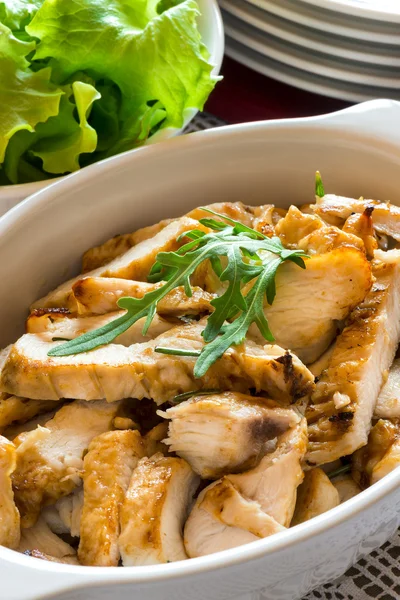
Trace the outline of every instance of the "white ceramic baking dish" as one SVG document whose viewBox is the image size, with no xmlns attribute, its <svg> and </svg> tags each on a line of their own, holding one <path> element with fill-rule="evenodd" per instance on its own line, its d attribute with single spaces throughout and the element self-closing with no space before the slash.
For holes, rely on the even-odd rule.
<svg viewBox="0 0 400 600">
<path fill-rule="evenodd" d="M 198 25 L 203 41 L 209 52 L 210 56 L 210 61 L 214 66 L 212 73 L 215 76 L 219 74 L 224 54 L 224 32 L 221 14 L 216 0 L 198 0 L 201 15 L 198 20 Z M 0 186 L 0 216 L 19 202 L 37 191 L 46 187 L 53 182 L 50 180 L 45 180 L 36 182 L 14 185 Z M 146 144 L 150 145 L 154 143 L 168 139 L 177 135 L 187 126 L 197 113 L 197 109 L 186 109 L 184 116 L 182 128 L 175 128 L 171 127 L 162 129 L 149 139 Z M 60 178 L 52 180 L 55 181 Z"/>
<path fill-rule="evenodd" d="M 400 104 L 380 99 L 332 115 L 315 118 L 246 124 L 205 131 L 121 155 L 67 177 L 23 202 L 0 219 L 0 295 L 1 317 L 0 343 L 3 347 L 20 333 L 24 315 L 30 302 L 78 270 L 80 256 L 84 250 L 114 234 L 126 232 L 168 216 L 178 215 L 197 205 L 223 200 L 257 203 L 273 202 L 280 206 L 313 200 L 314 170 L 321 170 L 327 190 L 341 194 L 372 196 L 400 203 Z M 267 600 L 293 600 L 301 597 L 312 588 L 343 573 L 354 561 L 388 539 L 400 523 L 400 468 L 353 499 L 321 516 L 287 531 L 249 545 L 201 558 L 171 564 L 132 568 L 95 568 L 60 565 L 31 558 L 0 547 L 0 597 L 5 600 L 32 600 L 54 598 L 58 600 Z"/>
</svg>

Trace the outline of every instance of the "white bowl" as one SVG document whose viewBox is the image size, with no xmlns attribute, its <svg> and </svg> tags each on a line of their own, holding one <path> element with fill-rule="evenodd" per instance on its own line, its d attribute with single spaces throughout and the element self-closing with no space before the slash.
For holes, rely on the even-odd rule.
<svg viewBox="0 0 400 600">
<path fill-rule="evenodd" d="M 201 14 L 198 21 L 198 26 L 204 43 L 210 54 L 210 61 L 214 66 L 211 74 L 215 76 L 219 74 L 224 52 L 224 32 L 222 19 L 218 5 L 216 0 L 197 0 L 200 8 Z M 0 216 L 21 201 L 37 191 L 46 187 L 64 177 L 23 184 L 0 186 Z M 168 128 L 162 129 L 149 139 L 146 146 L 175 136 L 182 132 L 198 112 L 197 109 L 187 109 L 184 115 L 184 120 L 181 128 Z"/>
<path fill-rule="evenodd" d="M 388 198 L 400 204 L 400 103 L 382 100 L 366 103 L 332 115 L 288 121 L 263 122 L 226 127 L 193 134 L 121 155 L 87 168 L 56 183 L 21 203 L 0 219 L 0 304 L 2 308 L 1 347 L 18 336 L 29 303 L 78 270 L 80 256 L 84 250 L 114 234 L 129 231 L 168 216 L 179 215 L 197 205 L 224 200 L 257 203 L 273 202 L 280 206 L 308 202 L 313 198 L 315 169 L 321 170 L 328 191 L 357 196 Z M 357 559 L 387 540 L 400 523 L 400 473 L 398 469 L 350 501 L 308 522 L 260 541 L 213 555 L 175 563 L 144 567 L 110 568 L 79 567 L 45 562 L 0 547 L 1 597 L 5 600 L 33 600 L 55 598 L 59 600 L 187 600 L 295 600 L 316 586 L 340 575 Z"/>
</svg>

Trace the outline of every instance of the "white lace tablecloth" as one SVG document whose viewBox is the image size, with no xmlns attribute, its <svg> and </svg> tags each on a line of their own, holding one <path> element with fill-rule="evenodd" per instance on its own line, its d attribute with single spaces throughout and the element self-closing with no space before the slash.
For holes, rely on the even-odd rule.
<svg viewBox="0 0 400 600">
<path fill-rule="evenodd" d="M 362 559 L 347 571 L 340 579 L 322 586 L 307 595 L 303 600 L 367 600 L 371 598 L 378 600 L 400 600 L 400 529 L 395 536 L 378 550 L 373 552 L 366 558 Z M 197 131 L 227 124 L 209 113 L 199 113 L 188 127 L 185 132 Z"/>
</svg>

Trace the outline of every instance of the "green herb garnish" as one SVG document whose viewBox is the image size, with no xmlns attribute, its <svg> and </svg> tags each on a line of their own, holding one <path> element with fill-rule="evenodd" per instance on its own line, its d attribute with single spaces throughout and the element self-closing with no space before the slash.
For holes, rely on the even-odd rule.
<svg viewBox="0 0 400 600">
<path fill-rule="evenodd" d="M 118 300 L 118 306 L 127 311 L 124 315 L 96 330 L 88 332 L 71 341 L 50 350 L 48 356 L 64 356 L 86 352 L 112 341 L 140 319 L 144 317 L 143 335 L 147 332 L 156 312 L 157 303 L 178 286 L 183 286 L 188 297 L 192 296 L 190 276 L 207 259 L 221 282 L 227 284 L 224 293 L 211 301 L 214 311 L 208 318 L 203 334 L 205 345 L 199 353 L 170 348 L 157 348 L 157 352 L 198 357 L 194 370 L 194 376 L 198 378 L 203 376 L 211 365 L 231 346 L 242 343 L 250 326 L 255 322 L 266 341 L 274 342 L 264 311 L 265 297 L 271 306 L 275 296 L 275 276 L 280 265 L 286 261 L 290 261 L 305 269 L 303 250 L 286 250 L 278 237 L 270 238 L 226 216 L 203 208 L 228 223 L 209 218 L 199 220 L 213 231 L 207 234 L 199 230 L 192 230 L 183 235 L 192 241 L 185 244 L 176 252 L 162 252 L 157 255 L 156 263 L 150 271 L 149 280 L 154 282 L 165 281 L 163 285 L 139 298 L 125 297 Z M 248 292 L 243 296 L 243 285 L 253 282 Z M 222 268 L 221 257 L 228 259 L 226 266 Z"/>
<path fill-rule="evenodd" d="M 317 171 L 315 175 L 315 195 L 321 198 L 325 196 L 325 192 L 321 176 L 319 171 Z"/>
<path fill-rule="evenodd" d="M 154 349 L 155 352 L 167 355 L 185 356 L 190 357 L 199 357 L 201 352 L 201 351 L 192 350 L 178 349 L 174 348 L 162 347 L 157 346 Z"/>
<path fill-rule="evenodd" d="M 221 390 L 217 389 L 204 389 L 202 390 L 197 390 L 191 391 L 176 395 L 170 402 L 172 404 L 178 404 L 189 399 L 194 396 L 203 396 L 212 395 L 217 393 L 221 393 Z"/>
<path fill-rule="evenodd" d="M 349 463 L 347 464 L 342 466 L 334 470 L 328 474 L 329 479 L 332 479 L 340 475 L 349 473 L 351 470 L 351 464 Z"/>
</svg>

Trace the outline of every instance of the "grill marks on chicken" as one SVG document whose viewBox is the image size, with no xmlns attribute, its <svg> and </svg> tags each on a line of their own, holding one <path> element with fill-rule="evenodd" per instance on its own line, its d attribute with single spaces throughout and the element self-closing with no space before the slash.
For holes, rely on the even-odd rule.
<svg viewBox="0 0 400 600">
<path fill-rule="evenodd" d="M 231 348 L 217 361 L 210 368 L 202 378 L 196 379 L 193 374 L 195 359 L 178 356 L 164 355 L 154 352 L 156 345 L 188 350 L 199 350 L 205 345 L 201 334 L 205 324 L 201 321 L 193 324 L 175 327 L 152 341 L 127 347 L 115 344 L 110 344 L 87 353 L 64 357 L 49 357 L 47 352 L 58 343 L 45 341 L 40 334 L 24 334 L 13 347 L 1 373 L 1 386 L 4 391 L 32 398 L 55 400 L 62 398 L 72 398 L 88 400 L 106 399 L 112 401 L 128 398 L 152 398 L 158 405 L 172 399 L 175 395 L 197 389 L 232 389 L 244 391 L 254 388 L 284 402 L 291 402 L 310 393 L 313 388 L 313 376 L 295 355 L 288 354 L 278 346 L 270 345 L 260 346 L 249 340 L 240 345 Z"/>
<path fill-rule="evenodd" d="M 192 498 L 199 484 L 199 480 L 186 461 L 181 458 L 165 457 L 161 454 L 157 454 L 150 458 L 142 458 L 133 473 L 121 512 L 121 534 L 119 538 L 119 547 L 124 566 L 158 564 L 187 559 L 183 543 L 182 530 Z"/>
<path fill-rule="evenodd" d="M 120 558 L 118 543 L 120 531 L 120 519 L 121 509 L 133 470 L 137 465 L 138 461 L 144 454 L 144 446 L 140 434 L 136 431 L 127 430 L 106 432 L 93 439 L 89 446 L 88 451 L 84 459 L 83 477 L 84 487 L 84 501 L 80 527 L 80 542 L 78 552 L 79 562 L 84 565 L 101 566 L 117 566 Z"/>
<path fill-rule="evenodd" d="M 20 540 L 20 516 L 15 504 L 11 480 L 11 476 L 16 466 L 16 453 L 14 445 L 4 437 L 0 436 L 0 545 L 15 549 L 17 548 Z"/>
<path fill-rule="evenodd" d="M 259 461 L 265 451 L 266 444 L 300 421 L 300 416 L 291 409 L 284 409 L 272 400 L 254 397 L 232 392 L 205 396 L 194 395 L 191 399 L 158 414 L 170 420 L 168 436 L 165 441 L 169 449 L 188 461 L 194 471 L 204 479 L 216 479 L 225 474 L 246 470 L 255 466 Z"/>
<path fill-rule="evenodd" d="M 363 302 L 352 312 L 343 331 L 338 337 L 327 368 L 322 374 L 311 397 L 311 404 L 308 410 L 309 426 L 309 440 L 308 463 L 312 465 L 330 462 L 349 454 L 366 444 L 374 409 L 384 377 L 393 360 L 400 337 L 400 253 L 396 251 L 389 251 L 385 262 L 379 260 L 375 261 L 373 268 L 375 283 Z"/>
<path fill-rule="evenodd" d="M 17 450 L 17 465 L 13 475 L 13 481 L 16 503 L 21 513 L 21 523 L 23 527 L 31 527 L 36 521 L 43 506 L 55 503 L 58 499 L 71 493 L 80 483 L 80 478 L 83 465 L 83 456 L 93 438 L 110 429 L 119 406 L 117 403 L 110 405 L 105 402 L 90 403 L 74 402 L 61 408 L 47 424 L 30 432 L 21 434 L 14 440 Z"/>
</svg>

